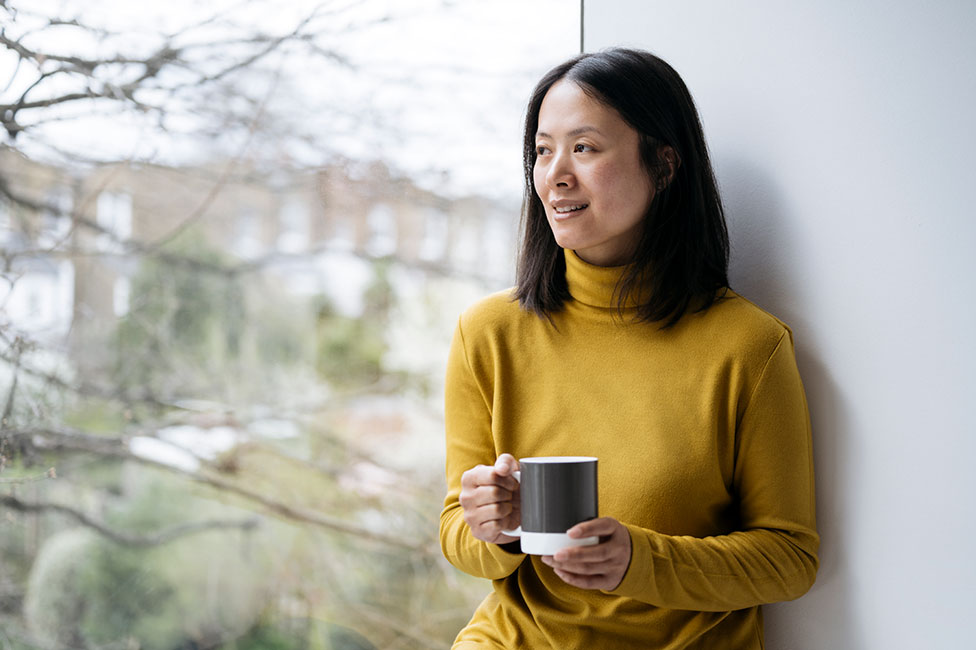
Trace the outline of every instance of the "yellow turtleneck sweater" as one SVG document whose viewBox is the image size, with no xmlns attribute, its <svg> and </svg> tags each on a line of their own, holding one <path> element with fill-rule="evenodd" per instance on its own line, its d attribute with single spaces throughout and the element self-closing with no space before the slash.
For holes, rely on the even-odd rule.
<svg viewBox="0 0 976 650">
<path fill-rule="evenodd" d="M 760 604 L 797 598 L 813 584 L 818 564 L 810 424 L 805 397 L 795 363 L 791 331 L 783 323 L 733 292 L 703 313 L 687 314 L 670 330 L 620 317 L 612 295 L 622 269 L 591 266 L 567 251 L 567 281 L 572 298 L 551 322 L 521 309 L 509 291 L 490 296 L 467 310 L 460 318 L 448 362 L 446 392 L 447 468 L 448 491 L 440 525 L 441 545 L 448 560 L 467 573 L 493 580 L 493 589 L 456 640 L 454 648 L 705 649 L 739 650 L 763 648 Z M 472 537 L 458 500 L 462 472 L 479 464 L 491 465 L 505 451 L 515 456 L 582 455 L 599 457 L 600 515 L 614 517 L 628 527 L 632 543 L 631 563 L 619 587 L 611 592 L 578 589 L 563 582 L 538 557 L 516 554 Z"/>
</svg>

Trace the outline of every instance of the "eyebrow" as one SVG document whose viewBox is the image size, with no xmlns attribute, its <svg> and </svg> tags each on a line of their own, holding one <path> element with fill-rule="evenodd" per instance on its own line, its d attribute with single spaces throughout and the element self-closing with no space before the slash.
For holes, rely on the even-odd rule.
<svg viewBox="0 0 976 650">
<path fill-rule="evenodd" d="M 574 137 L 589 132 L 594 132 L 598 134 L 603 134 L 594 126 L 585 125 L 572 130 L 566 134 L 569 137 Z M 551 138 L 554 137 L 545 132 L 537 131 L 536 137 Z"/>
</svg>

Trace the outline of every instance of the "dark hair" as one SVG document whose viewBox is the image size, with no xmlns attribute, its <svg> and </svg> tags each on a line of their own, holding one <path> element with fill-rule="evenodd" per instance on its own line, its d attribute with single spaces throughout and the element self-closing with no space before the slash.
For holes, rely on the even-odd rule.
<svg viewBox="0 0 976 650">
<path fill-rule="evenodd" d="M 650 288 L 649 299 L 637 305 L 637 319 L 650 322 L 662 322 L 665 329 L 675 324 L 688 310 L 703 311 L 714 303 L 720 290 L 728 287 L 729 240 L 724 214 L 696 108 L 684 82 L 669 64 L 647 51 L 615 48 L 593 53 L 582 54 L 553 68 L 536 85 L 527 108 L 523 137 L 524 187 L 520 251 L 518 260 L 516 296 L 522 307 L 547 318 L 561 309 L 565 301 L 571 299 L 566 282 L 564 255 L 551 232 L 542 203 L 534 189 L 533 172 L 536 161 L 536 137 L 540 108 L 547 91 L 558 81 L 565 79 L 576 83 L 584 92 L 614 110 L 639 134 L 641 158 L 657 190 L 647 213 L 631 268 L 621 279 L 616 291 L 621 314 L 629 296 L 644 295 L 638 291 L 645 281 Z M 670 167 L 659 155 L 662 145 L 670 146 L 677 156 L 673 176 L 668 180 Z"/>
</svg>

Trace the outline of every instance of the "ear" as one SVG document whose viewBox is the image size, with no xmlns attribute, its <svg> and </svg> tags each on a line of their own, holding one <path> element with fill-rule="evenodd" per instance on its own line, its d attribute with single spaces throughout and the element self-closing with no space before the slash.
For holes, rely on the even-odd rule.
<svg viewBox="0 0 976 650">
<path fill-rule="evenodd" d="M 660 191 L 667 187 L 673 180 L 681 161 L 676 151 L 669 145 L 660 145 L 657 152 L 659 164 L 659 173 L 656 190 Z"/>
</svg>

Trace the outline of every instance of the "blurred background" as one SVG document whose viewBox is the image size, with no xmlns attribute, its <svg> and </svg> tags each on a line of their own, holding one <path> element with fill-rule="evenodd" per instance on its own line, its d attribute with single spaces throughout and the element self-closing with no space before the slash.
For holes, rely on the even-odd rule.
<svg viewBox="0 0 976 650">
<path fill-rule="evenodd" d="M 455 570 L 440 555 L 436 528 L 443 495 L 442 373 L 458 312 L 477 297 L 512 284 L 521 188 L 521 114 L 532 87 L 544 70 L 580 51 L 580 2 L 572 0 L 497 1 L 375 0 L 170 2 L 159 6 L 110 0 L 0 0 L 0 410 L 0 649 L 446 648 L 490 587 Z"/>
</svg>

